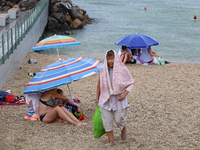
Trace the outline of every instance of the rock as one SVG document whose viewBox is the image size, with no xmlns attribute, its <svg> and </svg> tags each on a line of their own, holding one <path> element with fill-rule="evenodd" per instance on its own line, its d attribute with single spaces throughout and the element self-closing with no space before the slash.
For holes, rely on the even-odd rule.
<svg viewBox="0 0 200 150">
<path fill-rule="evenodd" d="M 22 0 L 19 5 L 20 8 L 24 8 L 28 5 L 29 1 L 27 0 Z"/>
<path fill-rule="evenodd" d="M 20 8 L 32 9 L 38 2 L 37 0 L 22 0 L 19 5 Z"/>
<path fill-rule="evenodd" d="M 19 8 L 19 5 L 14 5 L 13 8 Z"/>
<path fill-rule="evenodd" d="M 62 2 L 68 4 L 72 6 L 70 7 L 74 6 L 72 4 L 72 1 L 70 0 L 62 0 Z"/>
<path fill-rule="evenodd" d="M 78 18 L 79 20 L 83 21 L 84 19 L 84 17 L 81 13 L 79 8 L 73 6 L 70 13 L 72 20 L 74 20 Z"/>
<path fill-rule="evenodd" d="M 62 24 L 60 24 L 62 23 L 58 24 L 56 29 L 59 31 L 61 30 L 61 28 Z"/>
<path fill-rule="evenodd" d="M 14 5 L 15 4 L 9 1 L 8 0 L 6 5 L 12 8 Z"/>
<path fill-rule="evenodd" d="M 51 2 L 49 3 L 53 4 L 57 2 L 61 2 L 61 0 L 51 0 Z"/>
<path fill-rule="evenodd" d="M 61 34 L 64 35 L 71 35 L 72 33 L 68 31 L 65 31 Z"/>
<path fill-rule="evenodd" d="M 6 1 L 4 0 L 0 2 L 2 3 L 1 4 L 2 8 L 5 6 L 6 6 Z"/>
<path fill-rule="evenodd" d="M 59 12 L 63 13 L 64 15 L 70 12 L 71 7 L 69 7 L 64 3 L 61 2 L 60 4 L 60 8 Z"/>
<path fill-rule="evenodd" d="M 83 21 L 87 24 L 91 24 L 93 20 L 94 19 L 88 18 L 90 17 L 86 14 L 85 16 L 84 14 L 85 20 Z"/>
<path fill-rule="evenodd" d="M 53 11 L 58 12 L 60 8 L 60 3 L 58 2 L 56 3 L 55 3 L 53 7 Z"/>
<path fill-rule="evenodd" d="M 20 0 L 11 0 L 9 1 L 18 3 Z"/>
<path fill-rule="evenodd" d="M 38 2 L 37 0 L 29 0 L 28 6 L 25 8 L 30 9 L 34 8 L 34 5 L 35 7 Z"/>
<path fill-rule="evenodd" d="M 70 28 L 73 29 L 78 29 L 83 28 L 83 24 L 79 19 L 75 19 L 70 25 Z"/>
<path fill-rule="evenodd" d="M 65 31 L 70 30 L 70 28 L 67 23 L 63 23 L 65 24 L 62 24 L 61 29 L 61 31 Z"/>
<path fill-rule="evenodd" d="M 5 6 L 4 9 L 4 11 L 7 11 L 11 8 L 9 6 Z"/>
<path fill-rule="evenodd" d="M 6 2 L 6 0 L 5 0 L 0 0 L 0 5 L 3 5 L 1 4 Z"/>
<path fill-rule="evenodd" d="M 51 15 L 58 20 L 58 21 L 63 23 L 67 21 L 67 20 L 64 14 L 62 13 L 55 13 L 55 12 Z"/>
<path fill-rule="evenodd" d="M 49 29 L 53 29 L 57 28 L 58 24 L 58 22 L 55 18 L 51 17 L 48 18 L 48 23 L 47 28 Z"/>
<path fill-rule="evenodd" d="M 81 9 L 80 8 L 80 12 L 83 16 L 86 15 L 87 12 L 85 10 Z"/>
<path fill-rule="evenodd" d="M 71 16 L 67 13 L 65 16 L 67 20 L 66 22 L 70 25 L 72 22 Z"/>
</svg>

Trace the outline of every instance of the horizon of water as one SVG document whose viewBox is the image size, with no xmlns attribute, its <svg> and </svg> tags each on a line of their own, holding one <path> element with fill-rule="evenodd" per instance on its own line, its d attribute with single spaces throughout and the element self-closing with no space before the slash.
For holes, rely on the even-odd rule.
<svg viewBox="0 0 200 150">
<path fill-rule="evenodd" d="M 88 24 L 81 29 L 77 30 L 72 30 L 73 34 L 69 35 L 82 43 L 77 46 L 63 47 L 59 49 L 59 55 L 68 55 L 89 57 L 96 58 L 104 58 L 107 50 L 111 49 L 118 51 L 120 47 L 114 44 L 120 38 L 127 35 L 137 33 L 149 35 L 159 42 L 159 46 L 152 46 L 153 51 L 163 56 L 163 59 L 175 63 L 200 63 L 200 52 L 199 48 L 200 42 L 200 1 L 196 0 L 167 0 L 169 1 L 161 0 L 142 0 L 138 1 L 134 0 L 87 0 L 83 1 L 75 0 L 71 0 L 74 4 L 87 11 L 88 16 L 94 19 L 93 24 Z M 52 54 L 58 55 L 56 49 L 50 49 L 41 51 L 39 53 Z M 196 13 L 199 19 L 198 21 L 192 21 L 193 17 Z M 50 36 L 51 33 L 46 33 L 46 36 Z M 144 9 L 146 7 L 146 12 Z"/>
</svg>

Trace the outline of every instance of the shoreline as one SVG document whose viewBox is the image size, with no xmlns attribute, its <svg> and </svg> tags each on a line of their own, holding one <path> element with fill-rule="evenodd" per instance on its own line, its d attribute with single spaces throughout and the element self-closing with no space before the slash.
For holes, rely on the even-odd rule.
<svg viewBox="0 0 200 150">
<path fill-rule="evenodd" d="M 200 69 L 200 64 L 178 63 L 171 63 L 162 66 L 154 65 L 145 66 L 143 65 L 126 64 L 135 82 L 133 89 L 128 95 L 128 101 L 131 106 L 126 116 L 128 137 L 124 142 L 120 139 L 120 132 L 114 123 L 114 135 L 115 145 L 109 149 L 124 149 L 128 148 L 133 149 L 197 149 L 200 147 L 199 126 L 200 122 L 198 118 L 200 117 L 199 113 Z M 26 106 L 10 106 L 0 107 L 1 122 L 0 123 L 1 128 L 0 135 L 0 149 L 63 149 L 64 146 L 70 149 L 87 149 L 89 150 L 104 149 L 104 144 L 107 143 L 107 136 L 103 135 L 100 139 L 93 138 L 93 124 L 92 119 L 95 109 L 96 87 L 99 75 L 98 73 L 69 84 L 73 97 L 77 98 L 81 101 L 80 110 L 84 112 L 85 116 L 84 122 L 88 123 L 88 127 L 75 127 L 69 124 L 55 123 L 47 124 L 37 121 L 31 121 L 23 118 L 26 112 Z M 32 77 L 28 76 L 29 72 L 36 73 L 41 69 L 50 64 L 58 60 L 57 55 L 51 55 L 29 52 L 18 69 L 14 73 L 10 79 L 1 90 L 11 90 L 11 94 L 18 96 L 24 95 L 22 92 Z M 70 96 L 66 85 L 60 87 L 66 96 Z M 27 59 L 35 59 L 38 64 L 29 64 Z M 72 57 L 71 55 L 60 55 L 61 59 Z M 102 61 L 105 59 L 97 59 Z"/>
</svg>

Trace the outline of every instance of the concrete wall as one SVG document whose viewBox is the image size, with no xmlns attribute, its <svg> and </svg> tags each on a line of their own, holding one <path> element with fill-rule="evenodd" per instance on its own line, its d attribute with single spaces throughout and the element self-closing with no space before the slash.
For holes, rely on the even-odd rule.
<svg viewBox="0 0 200 150">
<path fill-rule="evenodd" d="M 47 5 L 42 13 L 31 29 L 25 37 L 20 43 L 21 44 L 16 47 L 18 48 L 14 50 L 13 54 L 10 55 L 9 59 L 6 60 L 4 64 L 0 66 L 0 90 L 4 85 L 10 78 L 23 61 L 27 54 L 32 51 L 32 47 L 37 43 L 44 30 L 48 20 L 48 9 L 49 5 Z"/>
</svg>

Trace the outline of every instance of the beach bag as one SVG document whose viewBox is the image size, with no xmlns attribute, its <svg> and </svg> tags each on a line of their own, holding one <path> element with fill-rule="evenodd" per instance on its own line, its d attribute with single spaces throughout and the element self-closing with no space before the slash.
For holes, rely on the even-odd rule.
<svg viewBox="0 0 200 150">
<path fill-rule="evenodd" d="M 100 106 L 96 105 L 96 108 L 94 116 L 92 117 L 93 121 L 93 125 L 94 131 L 93 129 L 94 135 L 95 138 L 99 138 L 106 133 L 104 128 L 103 125 L 101 114 L 100 109 L 99 111 L 99 107 Z"/>
<path fill-rule="evenodd" d="M 157 57 L 156 56 L 157 62 L 157 64 L 160 65 L 160 66 L 165 64 L 165 62 L 163 58 Z"/>
<path fill-rule="evenodd" d="M 77 105 L 71 103 L 67 103 L 67 104 L 63 106 L 67 109 L 73 114 L 75 113 L 78 107 L 79 106 L 75 106 Z"/>
<path fill-rule="evenodd" d="M 6 96 L 5 101 L 8 102 L 15 102 L 15 98 L 14 95 L 10 94 Z"/>
<path fill-rule="evenodd" d="M 81 112 L 77 105 L 76 105 L 72 103 L 68 103 L 63 106 L 70 111 L 78 120 L 84 120 L 85 118 L 83 112 Z"/>
</svg>

